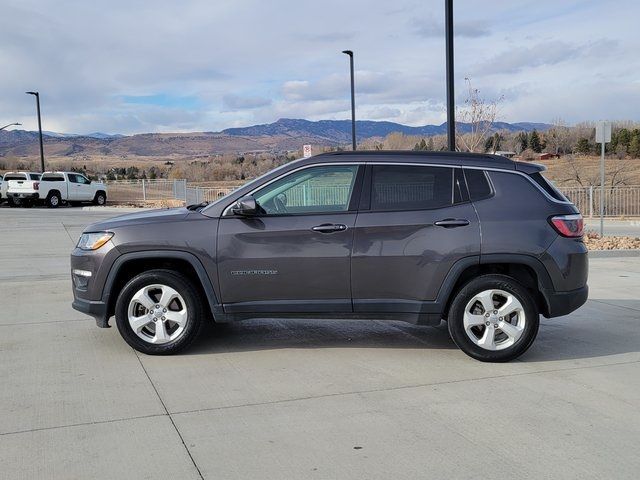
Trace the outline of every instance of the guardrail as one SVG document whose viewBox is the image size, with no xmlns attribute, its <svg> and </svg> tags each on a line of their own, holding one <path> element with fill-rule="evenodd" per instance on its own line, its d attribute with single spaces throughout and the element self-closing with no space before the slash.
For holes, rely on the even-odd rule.
<svg viewBox="0 0 640 480">
<path fill-rule="evenodd" d="M 109 200 L 118 203 L 142 203 L 146 201 L 169 200 L 183 201 L 186 205 L 214 201 L 230 193 L 241 186 L 241 184 L 212 187 L 190 186 L 185 179 L 169 180 L 158 179 L 154 180 L 120 180 L 107 182 Z M 605 217 L 640 217 L 640 186 L 618 186 L 605 188 Z M 303 184 L 288 191 L 288 200 L 293 205 L 303 205 L 310 201 L 322 203 L 326 205 L 344 203 L 344 198 L 348 193 L 346 187 L 331 185 L 311 185 Z M 585 217 L 599 217 L 600 188 L 596 186 L 590 187 L 558 187 L 567 198 L 573 202 Z M 417 194 L 418 186 L 412 185 L 409 193 L 412 197 Z M 385 195 L 395 195 L 394 191 L 384 191 Z"/>
</svg>

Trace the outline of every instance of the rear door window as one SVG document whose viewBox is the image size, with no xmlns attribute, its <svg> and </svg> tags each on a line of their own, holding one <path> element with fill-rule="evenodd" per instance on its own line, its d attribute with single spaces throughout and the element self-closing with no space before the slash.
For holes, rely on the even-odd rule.
<svg viewBox="0 0 640 480">
<path fill-rule="evenodd" d="M 394 210 L 416 210 L 440 208 L 450 206 L 454 203 L 454 183 L 453 168 L 442 167 L 399 165 L 374 165 L 372 169 L 371 188 L 371 210 L 375 211 Z"/>
<path fill-rule="evenodd" d="M 490 197 L 493 193 L 486 171 L 474 169 L 466 169 L 465 167 L 464 172 L 471 201 L 476 201 Z"/>
<path fill-rule="evenodd" d="M 40 180 L 41 176 L 40 174 L 29 174 L 30 181 L 31 180 Z"/>
</svg>

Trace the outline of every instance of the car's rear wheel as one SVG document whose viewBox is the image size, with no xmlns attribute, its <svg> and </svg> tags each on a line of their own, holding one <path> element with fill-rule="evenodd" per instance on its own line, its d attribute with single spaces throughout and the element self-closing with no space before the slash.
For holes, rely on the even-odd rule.
<svg viewBox="0 0 640 480">
<path fill-rule="evenodd" d="M 106 203 L 107 198 L 105 192 L 100 191 L 95 194 L 93 202 L 96 205 L 100 206 L 104 206 Z"/>
<path fill-rule="evenodd" d="M 57 192 L 52 192 L 47 196 L 46 203 L 49 208 L 57 208 L 60 206 L 61 202 L 61 197 L 59 193 Z"/>
<path fill-rule="evenodd" d="M 460 289 L 453 300 L 448 317 L 448 329 L 453 340 L 466 354 L 478 360 L 490 362 L 505 362 L 518 357 L 528 349 L 536 337 L 539 324 L 539 313 L 532 294 L 523 286 L 513 278 L 503 275 L 484 275 L 469 282 Z"/>
<path fill-rule="evenodd" d="M 127 343 L 140 352 L 153 355 L 163 355 L 176 353 L 188 347 L 198 336 L 202 328 L 205 316 L 203 308 L 204 303 L 200 292 L 187 277 L 170 270 L 153 270 L 137 275 L 125 285 L 118 297 L 115 311 L 118 330 Z"/>
</svg>

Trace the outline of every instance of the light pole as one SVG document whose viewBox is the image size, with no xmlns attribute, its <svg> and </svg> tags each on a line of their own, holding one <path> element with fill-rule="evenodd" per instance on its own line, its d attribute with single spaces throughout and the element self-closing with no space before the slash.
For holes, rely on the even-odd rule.
<svg viewBox="0 0 640 480">
<path fill-rule="evenodd" d="M 445 5 L 446 61 L 447 109 L 447 123 L 448 151 L 456 151 L 455 132 L 455 110 L 454 87 L 454 42 L 453 19 L 453 0 L 445 0 Z"/>
<path fill-rule="evenodd" d="M 22 124 L 20 123 L 16 122 L 5 125 L 6 126 L 0 127 L 0 131 L 1 131 L 11 126 L 19 126 Z"/>
<path fill-rule="evenodd" d="M 44 172 L 45 170 L 44 155 L 43 142 L 43 138 L 41 120 L 41 114 L 40 105 L 39 92 L 33 91 L 29 91 L 24 93 L 35 96 L 36 100 L 37 108 L 38 123 L 39 133 L 40 158 L 41 162 L 41 171 Z"/>
<path fill-rule="evenodd" d="M 349 56 L 350 62 L 350 68 L 351 90 L 351 102 L 352 124 L 352 148 L 355 152 L 356 148 L 356 138 L 355 103 L 355 99 L 354 76 L 354 57 L 353 51 L 349 50 L 345 50 L 341 52 Z"/>
</svg>

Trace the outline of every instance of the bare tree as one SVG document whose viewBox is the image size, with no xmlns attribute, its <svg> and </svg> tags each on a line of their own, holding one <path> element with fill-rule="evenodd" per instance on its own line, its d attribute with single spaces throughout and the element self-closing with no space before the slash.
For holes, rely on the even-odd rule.
<svg viewBox="0 0 640 480">
<path fill-rule="evenodd" d="M 552 121 L 554 126 L 544 133 L 544 137 L 546 141 L 548 150 L 555 154 L 564 153 L 570 150 L 570 146 L 568 142 L 570 138 L 570 131 L 565 122 L 561 118 L 557 118 Z"/>
<path fill-rule="evenodd" d="M 460 121 L 456 123 L 457 150 L 475 152 L 483 150 L 486 137 L 491 130 L 496 119 L 498 110 L 498 101 L 487 101 L 480 96 L 479 90 L 472 87 L 470 78 L 464 78 L 467 85 L 468 95 L 464 103 L 464 107 L 457 109 L 456 116 Z M 468 132 L 461 131 L 461 123 L 468 124 L 471 130 Z"/>
</svg>

